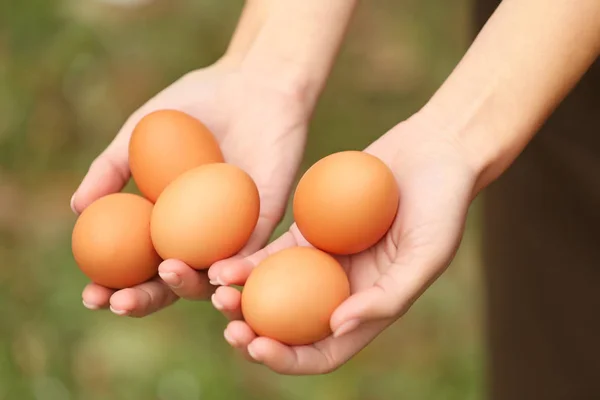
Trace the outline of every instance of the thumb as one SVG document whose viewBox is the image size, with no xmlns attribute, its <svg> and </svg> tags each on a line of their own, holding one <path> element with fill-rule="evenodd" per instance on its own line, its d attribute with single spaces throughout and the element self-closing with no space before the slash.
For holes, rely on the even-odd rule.
<svg viewBox="0 0 600 400">
<path fill-rule="evenodd" d="M 85 176 L 71 198 L 71 208 L 75 214 L 79 214 L 93 202 L 103 196 L 121 191 L 128 181 L 130 177 L 130 173 L 128 161 L 128 146 L 130 134 L 136 122 L 131 117 L 125 124 L 112 142 L 91 164 Z"/>
<path fill-rule="evenodd" d="M 417 233 L 401 238 L 402 244 L 398 250 L 398 255 L 387 267 L 373 285 L 352 295 L 336 309 L 331 318 L 330 324 L 336 338 L 352 331 L 364 323 L 374 320 L 387 320 L 391 323 L 408 311 L 411 306 L 434 281 L 439 277 L 449 264 L 456 252 L 462 229 L 462 223 L 458 221 L 450 221 L 447 225 L 434 228 L 432 226 Z"/>
<path fill-rule="evenodd" d="M 208 275 L 211 282 L 221 285 L 244 285 L 252 270 L 266 258 L 273 254 L 285 249 L 301 245 L 306 245 L 306 241 L 301 237 L 296 226 L 294 224 L 288 231 L 265 247 L 247 256 L 236 256 L 226 260 L 218 261 L 209 268 Z"/>
<path fill-rule="evenodd" d="M 373 251 L 380 256 L 370 257 L 368 261 L 356 262 L 353 268 L 366 268 L 379 274 L 370 286 L 353 294 L 335 310 L 330 320 L 330 326 L 336 337 L 346 334 L 362 324 L 372 320 L 387 320 L 391 323 L 404 314 L 418 298 L 444 271 L 456 253 L 461 239 L 471 198 L 472 179 L 470 174 L 465 172 L 462 164 L 457 167 L 452 164 L 443 165 L 438 162 L 424 167 L 407 167 L 405 175 L 401 177 L 400 188 L 403 195 L 403 202 L 387 239 L 381 241 Z M 392 254 L 387 264 L 379 259 L 386 259 L 386 254 Z M 391 251 L 390 242 L 397 247 Z"/>
</svg>

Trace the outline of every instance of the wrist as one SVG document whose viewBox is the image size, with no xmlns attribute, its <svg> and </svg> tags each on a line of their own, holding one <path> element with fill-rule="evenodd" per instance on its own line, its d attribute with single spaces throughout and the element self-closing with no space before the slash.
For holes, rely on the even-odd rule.
<svg viewBox="0 0 600 400">
<path fill-rule="evenodd" d="M 307 108 L 312 109 L 324 87 L 344 37 L 346 29 L 358 0 L 329 0 L 325 8 L 319 1 L 313 0 L 302 2 L 282 0 L 270 2 L 268 12 L 263 24 L 241 66 L 247 73 L 265 81 L 270 81 L 274 89 L 305 104 Z"/>
<path fill-rule="evenodd" d="M 240 66 L 240 72 L 250 79 L 260 83 L 264 87 L 268 90 L 294 102 L 300 104 L 310 112 L 314 107 L 322 89 L 322 83 L 310 72 L 310 68 L 298 63 L 294 60 L 285 59 L 272 54 L 268 62 L 260 63 L 250 63 L 242 62 Z"/>
<path fill-rule="evenodd" d="M 547 2 L 537 0 L 527 1 L 502 2 L 488 21 L 455 69 L 421 112 L 424 118 L 436 122 L 438 130 L 459 144 L 478 173 L 477 190 L 481 190 L 501 175 L 518 156 L 543 124 L 597 57 L 600 47 L 600 19 L 591 17 L 600 13 L 600 2 L 592 0 L 579 1 L 577 8 L 568 2 Z"/>
<path fill-rule="evenodd" d="M 518 154 L 518 149 L 510 143 L 502 142 L 505 137 L 497 126 L 489 123 L 490 119 L 485 115 L 489 112 L 485 107 L 475 112 L 467 107 L 462 111 L 458 112 L 453 108 L 446 109 L 430 101 L 413 117 L 423 125 L 427 126 L 426 130 L 440 139 L 452 143 L 475 177 L 474 192 L 478 193 L 499 177 Z"/>
<path fill-rule="evenodd" d="M 237 24 L 225 53 L 218 62 L 221 64 L 226 64 L 230 66 L 239 66 L 253 44 L 265 22 L 272 0 L 246 0 Z"/>
<path fill-rule="evenodd" d="M 448 139 L 459 149 L 475 176 L 474 194 L 478 193 L 499 178 L 521 153 L 539 129 L 549 112 L 536 114 L 523 107 L 519 108 L 513 100 L 512 96 L 507 99 L 500 88 L 503 86 L 493 80 L 483 84 L 476 90 L 470 92 L 467 86 L 458 87 L 451 84 L 440 89 L 418 113 L 420 119 L 426 120 L 432 130 Z"/>
</svg>

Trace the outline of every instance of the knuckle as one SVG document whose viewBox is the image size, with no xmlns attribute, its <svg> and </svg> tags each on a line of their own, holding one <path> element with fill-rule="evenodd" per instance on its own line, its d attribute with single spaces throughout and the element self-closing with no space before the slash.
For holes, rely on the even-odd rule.
<svg viewBox="0 0 600 400">
<path fill-rule="evenodd" d="M 340 367 L 340 365 L 334 364 L 329 364 L 324 367 L 317 373 L 320 374 L 325 375 L 333 373 L 339 369 Z"/>
<path fill-rule="evenodd" d="M 331 347 L 323 346 L 318 346 L 317 348 L 321 354 L 323 359 L 323 362 L 319 364 L 319 368 L 315 372 L 315 374 L 329 374 L 339 369 L 342 363 L 335 355 L 334 351 Z"/>
<path fill-rule="evenodd" d="M 107 167 L 107 163 L 103 154 L 101 154 L 101 155 L 95 158 L 91 163 L 89 169 L 89 171 L 99 170 L 104 169 Z"/>
<path fill-rule="evenodd" d="M 189 283 L 183 285 L 183 287 L 179 289 L 174 291 L 178 296 L 184 299 L 193 301 L 200 300 L 208 300 L 214 292 L 214 291 L 208 289 L 205 285 L 196 282 L 193 284 Z"/>
<path fill-rule="evenodd" d="M 129 175 L 128 164 L 125 162 L 121 162 L 119 161 L 109 153 L 106 151 L 91 162 L 89 169 L 89 171 L 94 171 L 100 174 L 109 173 L 117 176 L 124 181 L 129 180 Z"/>
<path fill-rule="evenodd" d="M 321 372 L 323 374 L 328 374 L 333 372 L 339 368 L 339 365 L 333 356 L 330 351 L 324 351 L 323 353 L 326 361 L 323 365 Z"/>
<path fill-rule="evenodd" d="M 379 288 L 386 299 L 386 301 L 381 301 L 377 306 L 377 314 L 383 318 L 393 318 L 398 316 L 404 312 L 410 306 L 410 302 L 405 297 L 397 280 L 392 276 L 388 274 L 384 274 L 377 282 L 375 285 Z"/>
<path fill-rule="evenodd" d="M 385 301 L 379 301 L 377 305 L 377 314 L 382 317 L 389 317 L 393 316 L 396 312 L 397 308 L 398 296 L 393 290 L 394 285 L 391 278 L 387 275 L 383 275 L 376 284 L 376 287 L 378 287 L 384 296 Z"/>
</svg>

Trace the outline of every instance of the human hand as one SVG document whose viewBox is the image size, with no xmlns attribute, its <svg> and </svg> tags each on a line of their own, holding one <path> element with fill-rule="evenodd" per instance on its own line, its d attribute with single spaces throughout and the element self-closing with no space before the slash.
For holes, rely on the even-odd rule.
<svg viewBox="0 0 600 400">
<path fill-rule="evenodd" d="M 387 327 L 404 314 L 414 302 L 445 269 L 453 257 L 460 241 L 468 207 L 473 196 L 477 174 L 466 153 L 454 139 L 437 133 L 416 117 L 398 125 L 365 150 L 383 160 L 394 172 L 400 190 L 400 202 L 397 217 L 388 233 L 378 244 L 359 254 L 337 258 L 347 273 L 351 287 L 351 296 L 335 310 L 329 322 L 334 335 L 312 345 L 290 347 L 266 337 L 258 337 L 244 321 L 241 312 L 241 292 L 228 286 L 219 287 L 213 297 L 213 305 L 232 320 L 227 327 L 224 334 L 228 342 L 248 358 L 261 363 L 279 373 L 296 375 L 325 373 L 335 370 L 363 348 Z M 208 270 L 209 277 L 226 285 L 243 285 L 254 267 L 267 256 L 288 247 L 309 245 L 294 224 L 288 232 L 263 249 L 243 259 L 227 260 L 216 263 Z"/>
<path fill-rule="evenodd" d="M 260 215 L 255 231 L 240 255 L 248 255 L 263 246 L 283 215 L 292 182 L 302 157 L 309 111 L 296 95 L 287 88 L 279 88 L 271 81 L 256 78 L 239 67 L 223 61 L 210 67 L 189 73 L 158 94 L 132 114 L 110 145 L 93 163 L 71 200 L 71 206 L 76 213 L 80 213 L 95 200 L 108 194 L 120 191 L 129 180 L 128 145 L 133 128 L 143 116 L 155 110 L 168 108 L 183 111 L 199 119 L 214 133 L 227 162 L 239 166 L 253 178 L 259 190 L 261 202 Z M 109 308 L 118 315 L 144 316 L 171 304 L 180 297 L 191 299 L 208 299 L 214 290 L 214 285 L 210 284 L 205 271 L 196 271 L 178 260 L 165 260 L 159 267 L 159 277 L 135 287 L 116 291 L 91 283 L 87 285 L 82 294 L 84 305 L 91 309 Z"/>
<path fill-rule="evenodd" d="M 127 159 L 127 148 L 132 129 L 145 114 L 160 108 L 178 109 L 199 118 L 215 134 L 227 162 L 238 165 L 253 177 L 259 190 L 261 202 L 260 216 L 254 234 L 239 255 L 248 255 L 263 246 L 280 219 L 303 151 L 307 123 L 328 76 L 356 2 L 352 0 L 334 0 L 324 9 L 319 1 L 295 2 L 290 0 L 283 2 L 258 1 L 246 2 L 237 27 L 224 57 L 211 67 L 188 74 L 156 96 L 132 115 L 109 147 L 94 162 L 71 201 L 74 212 L 80 212 L 97 198 L 120 190 L 130 177 Z M 167 260 L 158 267 L 160 277 L 136 287 L 115 292 L 93 284 L 86 286 L 83 295 L 84 306 L 94 309 L 110 306 L 113 312 L 121 315 L 144 316 L 172 303 L 179 297 L 203 299 L 211 295 L 218 280 L 209 283 L 205 272 L 198 272 L 175 260 Z"/>
</svg>

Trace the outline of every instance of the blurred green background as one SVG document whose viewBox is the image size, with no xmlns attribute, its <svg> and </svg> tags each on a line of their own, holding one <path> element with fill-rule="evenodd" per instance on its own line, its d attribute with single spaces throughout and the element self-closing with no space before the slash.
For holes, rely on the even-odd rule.
<svg viewBox="0 0 600 400">
<path fill-rule="evenodd" d="M 87 0 L 1 0 L 0 5 L 0 275 L 0 400 L 38 400 L 101 399 L 128 400 L 261 399 L 294 400 L 483 399 L 485 386 L 485 359 L 481 323 L 477 206 L 473 210 L 463 244 L 452 267 L 403 318 L 339 371 L 321 377 L 283 377 L 238 358 L 221 337 L 226 320 L 206 303 L 183 302 L 145 319 L 120 318 L 107 312 L 90 312 L 81 305 L 80 291 L 87 282 L 72 260 L 69 238 L 75 219 L 69 208 L 69 199 L 92 160 L 109 142 L 128 115 L 158 91 L 189 70 L 208 65 L 223 53 L 244 2 L 240 0 Z M 466 49 L 472 36 L 469 0 L 372 0 L 361 4 L 313 121 L 304 167 L 333 151 L 362 148 L 419 108 L 446 77 Z M 290 225 L 289 212 L 279 231 Z"/>
</svg>

